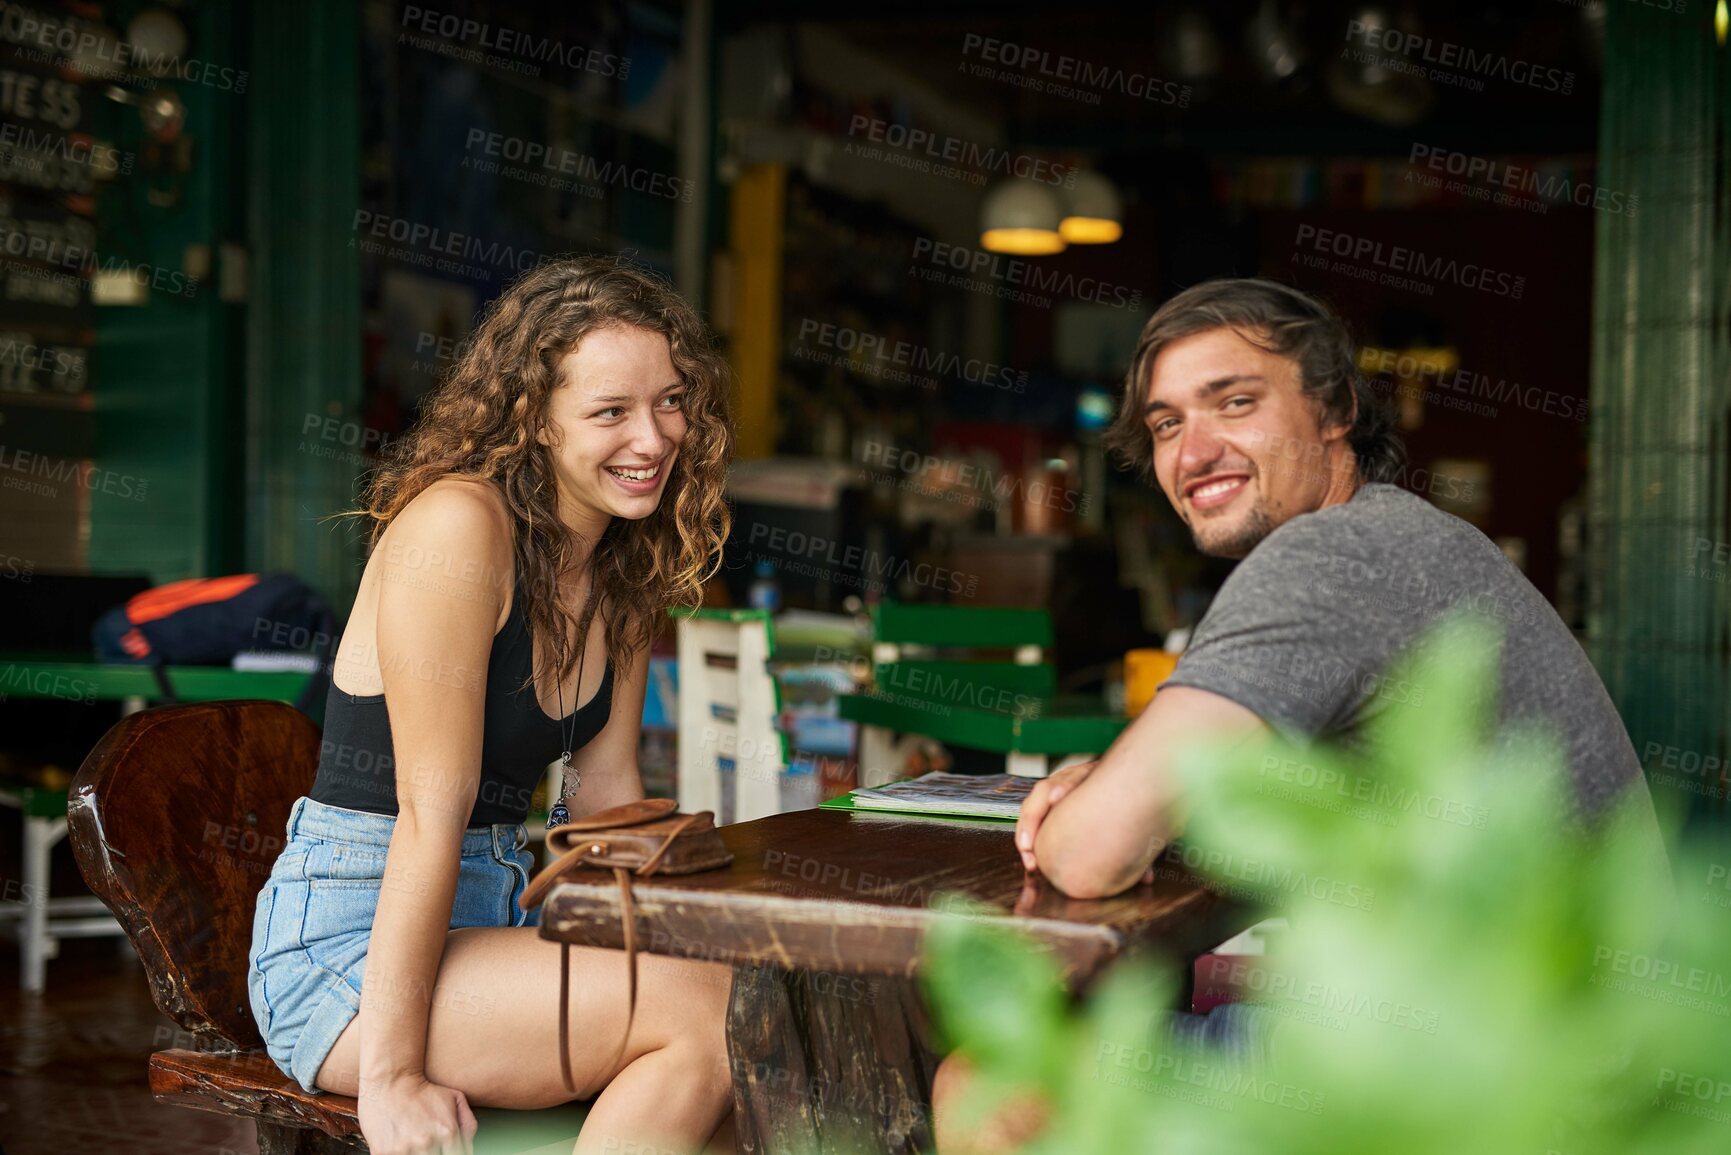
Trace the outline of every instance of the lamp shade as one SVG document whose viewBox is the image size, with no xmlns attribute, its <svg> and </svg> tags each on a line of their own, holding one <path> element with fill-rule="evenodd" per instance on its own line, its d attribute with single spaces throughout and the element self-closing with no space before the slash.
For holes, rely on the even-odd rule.
<svg viewBox="0 0 1731 1155">
<path fill-rule="evenodd" d="M 1060 234 L 1066 242 L 1077 244 L 1105 244 L 1117 241 L 1122 236 L 1122 202 L 1116 188 L 1107 178 L 1091 170 L 1077 172 L 1073 185 L 1066 192 L 1066 213 L 1060 224 Z"/>
<path fill-rule="evenodd" d="M 1045 255 L 1062 251 L 1067 245 L 1059 231 L 1063 210 L 1051 186 L 1023 179 L 1001 182 L 987 194 L 982 211 L 981 246 L 989 251 L 1021 255 Z"/>
<path fill-rule="evenodd" d="M 131 21 L 127 30 L 127 39 L 139 60 L 152 62 L 177 61 L 185 52 L 187 45 L 187 34 L 179 19 L 172 13 L 161 8 L 152 7 L 138 13 Z M 151 67 L 152 72 L 162 72 L 162 67 Z"/>
</svg>

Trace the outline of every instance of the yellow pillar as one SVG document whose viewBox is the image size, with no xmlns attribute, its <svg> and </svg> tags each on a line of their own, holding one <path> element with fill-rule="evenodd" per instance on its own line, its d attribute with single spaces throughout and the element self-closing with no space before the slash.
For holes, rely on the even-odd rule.
<svg viewBox="0 0 1731 1155">
<path fill-rule="evenodd" d="M 779 164 L 745 165 L 732 189 L 730 235 L 734 282 L 734 303 L 731 351 L 738 458 L 770 457 L 775 444 L 775 392 L 780 363 L 782 259 L 785 213 L 786 167 Z"/>
</svg>

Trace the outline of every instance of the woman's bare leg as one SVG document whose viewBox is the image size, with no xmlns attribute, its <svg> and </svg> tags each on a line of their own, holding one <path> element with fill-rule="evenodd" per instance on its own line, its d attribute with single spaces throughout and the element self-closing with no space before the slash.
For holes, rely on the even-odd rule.
<svg viewBox="0 0 1731 1155">
<path fill-rule="evenodd" d="M 711 1137 L 708 1144 L 704 1149 L 703 1155 L 737 1155 L 737 1139 L 731 1109 L 723 1120 L 720 1126 Z"/>
<path fill-rule="evenodd" d="M 732 971 L 726 965 L 639 954 L 637 1011 L 623 1055 L 615 1060 L 627 1015 L 627 972 L 624 952 L 570 947 L 570 1050 L 575 1097 L 562 1086 L 558 1053 L 559 947 L 532 928 L 472 928 L 450 932 L 432 996 L 426 1056 L 427 1079 L 463 1092 L 473 1106 L 535 1109 L 595 1096 L 575 1152 L 637 1149 L 700 1152 L 732 1104 L 724 1025 Z M 365 1008 L 339 1038 L 315 1080 L 322 1089 L 355 1095 L 361 1032 L 367 1028 Z"/>
<path fill-rule="evenodd" d="M 1045 1128 L 1049 1113 L 1049 1104 L 1032 1095 L 1009 1096 L 983 1119 L 960 1119 L 956 1106 L 966 1096 L 976 1077 L 975 1066 L 960 1052 L 953 1052 L 942 1060 L 935 1074 L 932 1097 L 934 1142 L 937 1155 L 995 1155 L 1016 1151 L 1039 1136 Z"/>
</svg>

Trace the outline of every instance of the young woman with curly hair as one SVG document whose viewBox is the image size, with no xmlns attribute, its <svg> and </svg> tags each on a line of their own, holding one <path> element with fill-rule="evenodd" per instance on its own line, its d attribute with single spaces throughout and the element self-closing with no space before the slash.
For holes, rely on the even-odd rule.
<svg viewBox="0 0 1731 1155">
<path fill-rule="evenodd" d="M 651 639 L 670 606 L 697 603 L 729 527 L 722 487 L 732 444 L 725 369 L 695 312 L 661 282 L 617 261 L 585 258 L 549 263 L 524 276 L 493 304 L 417 423 L 375 475 L 365 502 L 373 546 L 335 659 L 317 781 L 292 810 L 286 846 L 258 900 L 250 972 L 251 1002 L 272 1059 L 306 1089 L 358 1095 L 361 1128 L 373 1154 L 467 1150 L 475 1105 L 537 1109 L 571 1100 L 559 1072 L 557 1014 L 561 953 L 517 906 L 532 865 L 522 824 L 546 767 L 568 753 L 563 804 L 574 817 L 643 797 L 636 753 Z M 579 1098 L 595 1098 L 576 1148 L 702 1149 L 728 1113 L 729 1079 L 723 1032 L 730 973 L 718 964 L 643 956 L 637 1017 L 617 1058 L 627 1019 L 626 969 L 618 952 L 572 948 L 570 1052 Z"/>
</svg>

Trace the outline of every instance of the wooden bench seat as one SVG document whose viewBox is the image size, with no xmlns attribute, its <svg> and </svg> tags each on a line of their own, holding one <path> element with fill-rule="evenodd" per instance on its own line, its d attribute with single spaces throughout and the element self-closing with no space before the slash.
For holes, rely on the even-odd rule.
<svg viewBox="0 0 1731 1155">
<path fill-rule="evenodd" d="M 265 1053 L 259 1051 L 211 1052 L 181 1049 L 156 1052 L 149 1061 L 149 1079 L 153 1097 L 159 1102 L 230 1115 L 240 1115 L 298 1129 L 311 1128 L 333 1138 L 353 1140 L 354 1148 L 363 1149 L 354 1098 L 329 1094 L 311 1095 L 278 1069 Z"/>
<path fill-rule="evenodd" d="M 280 1071 L 264 1052 L 210 1052 L 180 1049 L 156 1052 L 148 1063 L 151 1091 L 158 1102 L 217 1113 L 250 1117 L 261 1123 L 259 1155 L 323 1155 L 364 1150 L 353 1097 L 330 1094 L 310 1095 Z M 478 1129 L 474 1143 L 475 1155 L 569 1155 L 582 1126 L 588 1105 L 578 1102 L 534 1112 L 475 1107 Z"/>
</svg>

